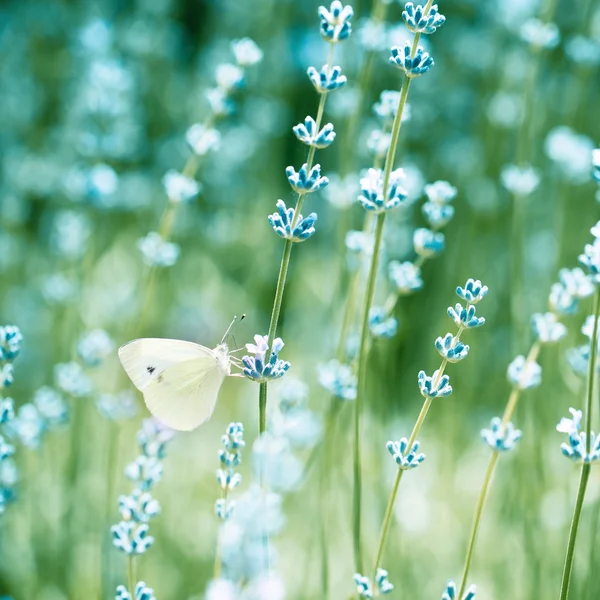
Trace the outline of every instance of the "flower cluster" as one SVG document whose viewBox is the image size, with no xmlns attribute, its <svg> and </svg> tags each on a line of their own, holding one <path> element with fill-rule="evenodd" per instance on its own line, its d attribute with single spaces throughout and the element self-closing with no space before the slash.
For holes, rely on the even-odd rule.
<svg viewBox="0 0 600 600">
<path fill-rule="evenodd" d="M 490 423 L 490 429 L 481 429 L 481 435 L 484 441 L 495 451 L 505 451 L 512 450 L 516 444 L 522 437 L 522 431 L 515 428 L 511 422 L 504 424 L 500 418 L 494 416 Z"/>
<path fill-rule="evenodd" d="M 7 503 L 15 498 L 14 485 L 17 480 L 17 470 L 12 458 L 16 448 L 7 441 L 4 434 L 10 435 L 14 428 L 15 421 L 14 402 L 10 397 L 3 398 L 1 394 L 2 390 L 10 386 L 13 382 L 13 363 L 21 351 L 23 337 L 18 327 L 13 325 L 0 326 L 0 466 L 0 514 L 4 513 Z"/>
<path fill-rule="evenodd" d="M 407 194 L 406 190 L 402 188 L 400 184 L 405 178 L 405 172 L 401 169 L 397 169 L 391 173 L 387 185 L 387 190 L 384 190 L 383 170 L 379 169 L 370 168 L 365 176 L 360 181 L 361 193 L 358 198 L 362 206 L 367 210 L 376 214 L 391 210 L 399 205 L 406 200 Z"/>
<path fill-rule="evenodd" d="M 518 355 L 509 365 L 507 375 L 509 382 L 516 388 L 521 390 L 530 389 L 539 386 L 541 382 L 542 372 L 541 366 L 533 359 L 528 359 L 522 355 Z"/>
<path fill-rule="evenodd" d="M 241 359 L 244 366 L 243 372 L 246 377 L 258 383 L 261 383 L 281 378 L 286 373 L 290 366 L 289 362 L 283 360 L 278 357 L 279 353 L 284 346 L 284 343 L 281 338 L 274 339 L 270 351 L 270 355 L 267 362 L 266 355 L 269 350 L 268 343 L 268 336 L 254 335 L 255 344 L 246 344 L 247 351 L 255 356 L 246 355 Z"/>
<path fill-rule="evenodd" d="M 389 593 L 395 588 L 388 578 L 388 573 L 385 569 L 378 568 L 376 572 L 375 583 L 375 587 L 369 578 L 357 573 L 353 578 L 357 588 L 358 595 L 362 598 L 371 599 L 379 595 Z"/>
<path fill-rule="evenodd" d="M 133 598 L 125 586 L 121 585 L 118 586 L 116 591 L 115 600 L 157 600 L 153 589 L 148 587 L 144 581 L 141 581 L 136 584 Z"/>
<path fill-rule="evenodd" d="M 193 123 L 186 132 L 186 140 L 193 154 L 182 172 L 171 169 L 165 173 L 162 181 L 165 193 L 171 206 L 191 202 L 202 190 L 202 184 L 196 180 L 195 175 L 198 168 L 200 158 L 219 148 L 222 134 L 211 125 L 218 119 L 230 114 L 234 108 L 232 96 L 244 83 L 245 69 L 262 61 L 263 54 L 259 47 L 249 38 L 233 41 L 231 48 L 236 63 L 224 63 L 217 66 L 215 72 L 216 87 L 210 89 L 205 93 L 210 107 L 210 112 L 204 123 Z M 145 264 L 150 267 L 171 267 L 177 262 L 180 252 L 180 246 L 168 241 L 169 231 L 150 231 L 146 236 L 139 239 L 137 245 Z"/>
<path fill-rule="evenodd" d="M 222 437 L 222 442 L 223 448 L 219 452 L 220 467 L 216 473 L 217 481 L 222 489 L 222 498 L 218 499 L 215 504 L 215 512 L 218 518 L 222 520 L 226 520 L 231 516 L 234 506 L 234 502 L 227 500 L 228 493 L 233 490 L 241 484 L 242 477 L 236 470 L 241 461 L 241 450 L 245 445 L 243 438 L 244 429 L 242 423 L 237 423 L 233 422 L 228 425 L 225 433 Z"/>
<path fill-rule="evenodd" d="M 386 447 L 396 463 L 401 470 L 407 470 L 415 468 L 426 459 L 424 453 L 418 453 L 419 446 L 419 442 L 415 441 L 409 449 L 407 438 L 402 438 L 398 441 L 388 441 Z"/>
<path fill-rule="evenodd" d="M 564 268 L 559 271 L 559 281 L 551 286 L 549 298 L 549 305 L 552 311 L 560 315 L 569 315 L 574 314 L 577 310 L 579 305 L 579 301 L 592 295 L 594 291 L 594 285 L 590 277 L 580 268 L 568 269 Z"/>
<path fill-rule="evenodd" d="M 561 444 L 561 452 L 568 458 L 577 463 L 590 463 L 600 459 L 600 436 L 596 436 L 594 432 L 590 432 L 590 450 L 588 454 L 587 449 L 587 437 L 586 432 L 579 431 L 581 430 L 582 411 L 571 408 L 569 410 L 572 416 L 571 420 L 563 417 L 556 427 L 557 431 L 568 434 L 568 443 Z"/>
<path fill-rule="evenodd" d="M 162 463 L 166 450 L 166 444 L 172 439 L 174 432 L 167 428 L 154 418 L 143 420 L 142 425 L 137 435 L 137 439 L 141 454 L 125 468 L 125 475 L 134 482 L 135 486 L 130 495 L 119 495 L 118 503 L 121 521 L 110 528 L 114 546 L 129 555 L 136 555 L 145 553 L 154 542 L 154 538 L 149 535 L 149 520 L 160 513 L 160 504 L 151 496 L 151 490 L 161 479 L 163 470 Z"/>
<path fill-rule="evenodd" d="M 442 596 L 441 600 L 475 600 L 476 589 L 475 585 L 471 585 L 461 599 L 457 597 L 458 592 L 456 584 L 452 580 L 448 580 L 446 588 Z"/>
</svg>

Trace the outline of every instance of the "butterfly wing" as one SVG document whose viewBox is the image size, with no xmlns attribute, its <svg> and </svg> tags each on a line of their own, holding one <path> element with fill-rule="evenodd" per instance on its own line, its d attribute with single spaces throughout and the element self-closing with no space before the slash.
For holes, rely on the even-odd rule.
<svg viewBox="0 0 600 600">
<path fill-rule="evenodd" d="M 200 345 L 187 341 L 156 338 L 142 338 L 130 342 L 120 347 L 118 352 L 119 358 L 127 374 L 138 389 L 142 392 L 168 368 L 187 361 L 214 356 L 213 350 Z"/>
<path fill-rule="evenodd" d="M 166 425 L 176 430 L 187 431 L 194 429 L 209 419 L 215 407 L 219 390 L 225 377 L 225 372 L 219 366 L 214 356 L 205 356 L 182 362 L 167 368 L 157 377 L 152 380 L 143 390 L 144 399 L 148 408 L 153 415 Z"/>
</svg>

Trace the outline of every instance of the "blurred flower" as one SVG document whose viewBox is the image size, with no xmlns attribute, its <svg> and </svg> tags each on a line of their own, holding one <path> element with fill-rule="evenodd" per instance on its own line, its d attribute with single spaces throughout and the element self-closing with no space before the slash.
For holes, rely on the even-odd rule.
<svg viewBox="0 0 600 600">
<path fill-rule="evenodd" d="M 144 455 L 140 455 L 132 462 L 127 465 L 125 469 L 125 473 L 126 477 L 135 482 L 141 491 L 146 491 L 151 489 L 157 483 L 161 480 L 163 472 L 163 466 L 161 460 L 155 457 L 149 457 Z"/>
<path fill-rule="evenodd" d="M 243 38 L 232 42 L 232 49 L 236 59 L 237 64 L 242 67 L 247 67 L 255 65 L 262 61 L 263 57 L 263 52 L 251 38 Z"/>
<path fill-rule="evenodd" d="M 512 164 L 503 167 L 500 177 L 503 185 L 510 193 L 516 196 L 527 196 L 534 192 L 537 188 L 540 182 L 540 177 L 537 170 L 531 166 L 523 167 Z"/>
<path fill-rule="evenodd" d="M 342 177 L 334 173 L 329 178 L 329 183 L 324 192 L 325 197 L 335 208 L 344 209 L 352 205 L 356 197 L 356 191 L 359 187 L 359 179 L 357 175 L 352 173 Z"/>
<path fill-rule="evenodd" d="M 461 599 L 457 596 L 458 592 L 455 584 L 453 581 L 449 580 L 447 584 L 446 589 L 442 596 L 441 600 L 475 600 L 476 589 L 475 585 L 471 585 Z"/>
<path fill-rule="evenodd" d="M 421 277 L 421 271 L 419 267 L 408 261 L 401 263 L 397 261 L 391 261 L 388 266 L 389 270 L 389 276 L 395 287 L 396 291 L 399 295 L 408 295 L 418 291 L 423 287 L 423 281 Z"/>
<path fill-rule="evenodd" d="M 314 224 L 317 219 L 317 214 L 313 212 L 309 214 L 305 219 L 300 213 L 295 221 L 295 208 L 287 208 L 283 200 L 279 199 L 276 204 L 278 212 L 268 216 L 268 220 L 276 234 L 285 239 L 298 243 L 309 239 L 315 232 Z"/>
<path fill-rule="evenodd" d="M 62 391 L 77 398 L 89 395 L 92 390 L 92 382 L 78 363 L 72 361 L 68 363 L 61 363 L 54 366 L 54 373 L 56 384 Z"/>
<path fill-rule="evenodd" d="M 189 128 L 186 133 L 186 139 L 193 152 L 199 156 L 203 156 L 212 151 L 218 148 L 221 140 L 221 135 L 219 131 L 213 128 L 207 127 L 203 124 L 196 123 Z M 192 191 L 192 196 L 196 195 L 200 190 L 199 184 L 192 179 L 192 184 L 184 181 L 182 187 L 188 187 L 191 189 L 195 186 L 196 191 Z M 166 182 L 164 187 L 167 187 Z M 167 194 L 171 197 L 168 191 Z"/>
<path fill-rule="evenodd" d="M 121 495 L 118 500 L 119 510 L 124 521 L 134 521 L 138 523 L 148 523 L 149 520 L 160 513 L 160 505 L 157 500 L 153 498 L 149 492 L 143 492 L 135 488 L 130 496 Z"/>
<path fill-rule="evenodd" d="M 403 70 L 407 77 L 414 78 L 426 73 L 435 64 L 431 56 L 425 51 L 422 46 L 418 46 L 417 50 L 414 57 L 411 56 L 411 44 L 407 41 L 404 48 L 392 47 L 389 62 L 394 65 Z"/>
<path fill-rule="evenodd" d="M 56 213 L 54 220 L 51 236 L 51 242 L 54 249 L 58 254 L 70 260 L 75 260 L 82 257 L 87 247 L 87 244 L 91 234 L 91 226 L 87 218 L 82 214 L 75 211 L 67 210 L 63 210 Z"/>
<path fill-rule="evenodd" d="M 515 387 L 522 390 L 533 388 L 539 386 L 541 382 L 542 372 L 541 366 L 534 360 L 527 361 L 523 355 L 519 355 L 509 365 L 507 374 L 509 382 Z"/>
<path fill-rule="evenodd" d="M 253 444 L 252 455 L 255 471 L 257 478 L 263 477 L 269 488 L 275 491 L 289 491 L 295 489 L 301 481 L 303 468 L 301 462 L 292 454 L 290 443 L 285 437 L 275 435 L 268 431 L 261 434 Z"/>
<path fill-rule="evenodd" d="M 12 362 L 19 354 L 21 350 L 23 338 L 19 327 L 12 325 L 6 325 L 4 326 L 0 326 L 0 361 L 7 362 Z"/>
<path fill-rule="evenodd" d="M 355 400 L 357 393 L 357 379 L 350 366 L 341 363 L 337 360 L 333 359 L 326 363 L 318 366 L 318 380 L 321 385 L 334 396 L 342 400 Z"/>
<path fill-rule="evenodd" d="M 424 228 L 417 228 L 413 235 L 413 243 L 415 251 L 421 258 L 431 258 L 439 254 L 444 250 L 445 244 L 445 238 L 444 234 Z"/>
<path fill-rule="evenodd" d="M 574 35 L 567 40 L 565 44 L 565 52 L 569 59 L 576 63 L 590 67 L 596 66 L 600 64 L 600 43 L 594 39 L 588 38 L 582 35 Z"/>
<path fill-rule="evenodd" d="M 171 202 L 176 203 L 188 202 L 193 198 L 201 191 L 201 187 L 199 183 L 193 179 L 182 174 L 174 170 L 170 170 L 163 176 L 163 183 L 167 196 Z"/>
<path fill-rule="evenodd" d="M 388 315 L 387 311 L 384 307 L 372 306 L 369 312 L 369 330 L 374 337 L 391 338 L 395 336 L 398 330 L 398 322 L 395 317 Z"/>
<path fill-rule="evenodd" d="M 373 112 L 384 121 L 391 124 L 395 117 L 399 106 L 400 96 L 400 92 L 395 90 L 382 90 L 379 101 L 373 105 Z M 402 116 L 402 122 L 410 120 L 411 116 L 411 109 L 409 104 L 405 104 Z"/>
<path fill-rule="evenodd" d="M 29 448 L 36 449 L 40 446 L 45 428 L 45 423 L 40 413 L 34 404 L 29 403 L 21 405 L 14 419 L 9 422 L 9 432 L 17 438 L 25 446 Z"/>
<path fill-rule="evenodd" d="M 484 441 L 495 451 L 505 451 L 512 450 L 516 444 L 522 437 L 522 431 L 515 429 L 511 422 L 504 425 L 501 418 L 495 417 L 491 420 L 490 429 L 481 429 L 481 435 Z"/>
<path fill-rule="evenodd" d="M 138 248 L 142 254 L 144 261 L 148 266 L 165 267 L 173 266 L 177 261 L 180 251 L 180 247 L 176 244 L 165 241 L 158 232 L 149 232 L 147 236 L 138 240 L 137 244 Z"/>
<path fill-rule="evenodd" d="M 115 421 L 128 420 L 137 414 L 137 400 L 135 394 L 130 390 L 125 390 L 116 394 L 111 394 L 107 393 L 101 394 L 96 398 L 96 406 L 99 412 L 104 418 Z"/>
<path fill-rule="evenodd" d="M 531 18 L 522 25 L 520 32 L 522 39 L 535 47 L 542 48 L 551 49 L 556 47 L 560 40 L 560 32 L 556 24 L 552 23 L 547 23 L 535 18 Z"/>
<path fill-rule="evenodd" d="M 101 329 L 95 329 L 82 335 L 77 346 L 78 353 L 81 359 L 89 366 L 93 367 L 99 365 L 105 357 L 109 355 L 114 350 L 114 344 L 107 332 Z"/>
<path fill-rule="evenodd" d="M 68 421 L 68 407 L 63 397 L 55 390 L 47 386 L 43 386 L 35 392 L 33 402 L 39 413 L 45 422 L 45 427 L 50 428 L 63 424 Z"/>
<path fill-rule="evenodd" d="M 226 94 L 233 90 L 242 86 L 244 78 L 244 73 L 242 69 L 236 65 L 229 63 L 218 64 L 215 70 L 215 77 L 217 84 Z"/>
<path fill-rule="evenodd" d="M 127 554 L 132 555 L 137 555 L 145 553 L 154 542 L 154 538 L 148 535 L 149 527 L 147 524 L 140 524 L 134 521 L 122 521 L 111 527 L 111 531 L 113 539 L 113 545 Z"/>
<path fill-rule="evenodd" d="M 551 130 L 548 134 L 545 141 L 545 151 L 549 158 L 556 163 L 561 173 L 567 178 L 575 183 L 583 183 L 589 179 L 591 164 L 591 158 L 594 145 L 591 139 L 586 136 L 578 134 L 568 127 L 564 126 L 559 126 Z"/>
<path fill-rule="evenodd" d="M 600 284 L 600 239 L 596 238 L 593 244 L 585 244 L 584 251 L 579 257 L 579 261 L 587 270 L 591 280 L 596 285 Z"/>
</svg>

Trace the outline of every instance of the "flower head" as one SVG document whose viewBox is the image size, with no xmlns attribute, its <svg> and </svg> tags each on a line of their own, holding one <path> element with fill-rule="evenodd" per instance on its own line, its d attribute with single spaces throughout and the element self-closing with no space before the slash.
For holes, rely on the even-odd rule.
<svg viewBox="0 0 600 600">
<path fill-rule="evenodd" d="M 187 202 L 194 198 L 201 190 L 201 185 L 195 180 L 174 170 L 170 170 L 163 176 L 163 184 L 167 195 L 170 201 L 174 203 L 182 203 Z"/>
<path fill-rule="evenodd" d="M 18 326 L 11 325 L 0 326 L 0 361 L 13 362 L 21 350 L 23 337 Z"/>
<path fill-rule="evenodd" d="M 268 350 L 268 336 L 254 335 L 255 344 L 246 344 L 247 351 L 255 356 L 247 356 L 242 357 L 242 362 L 244 366 L 243 372 L 246 377 L 258 383 L 260 383 L 281 378 L 286 373 L 290 366 L 289 362 L 279 359 L 278 355 L 284 345 L 282 338 L 274 338 L 268 361 L 266 359 L 266 354 Z"/>
<path fill-rule="evenodd" d="M 523 355 L 519 355 L 509 365 L 507 374 L 509 382 L 515 387 L 522 390 L 533 388 L 539 386 L 541 382 L 542 372 L 541 366 L 534 360 L 527 360 Z"/>
<path fill-rule="evenodd" d="M 395 336 L 398 330 L 398 322 L 396 318 L 388 314 L 387 310 L 383 307 L 374 306 L 370 308 L 369 317 L 369 329 L 374 337 L 391 338 Z"/>
<path fill-rule="evenodd" d="M 307 116 L 303 124 L 301 123 L 293 127 L 293 131 L 298 139 L 305 144 L 320 149 L 325 148 L 333 143 L 336 135 L 335 133 L 333 124 L 328 123 L 319 130 L 315 121 L 312 117 Z"/>
<path fill-rule="evenodd" d="M 558 341 L 566 335 L 567 331 L 566 327 L 558 321 L 556 314 L 550 312 L 544 313 L 546 314 L 537 313 L 532 316 L 532 326 L 534 333 L 541 343 L 553 343 Z"/>
<path fill-rule="evenodd" d="M 495 451 L 505 451 L 512 450 L 516 444 L 522 437 L 522 431 L 515 429 L 511 422 L 504 425 L 501 418 L 495 417 L 491 420 L 490 429 L 481 429 L 481 435 L 484 441 Z"/>
<path fill-rule="evenodd" d="M 408 30 L 413 33 L 432 34 L 440 27 L 444 24 L 446 19 L 444 15 L 438 13 L 438 4 L 433 4 L 425 15 L 425 8 L 420 5 L 414 6 L 413 2 L 406 2 L 402 16 Z"/>
<path fill-rule="evenodd" d="M 232 50 L 235 56 L 236 62 L 240 67 L 247 67 L 252 66 L 262 61 L 263 57 L 263 52 L 253 40 L 246 37 L 231 43 Z"/>
<path fill-rule="evenodd" d="M 402 438 L 398 441 L 388 441 L 386 446 L 389 452 L 400 469 L 407 470 L 415 468 L 425 459 L 425 455 L 421 453 L 418 453 L 419 446 L 419 442 L 415 441 L 409 449 L 407 438 Z"/>
<path fill-rule="evenodd" d="M 475 585 L 471 585 L 467 590 L 462 599 L 459 599 L 457 595 L 458 593 L 456 584 L 452 581 L 450 579 L 447 583 L 446 589 L 442 596 L 441 600 L 475 600 L 476 589 Z"/>
<path fill-rule="evenodd" d="M 221 140 L 221 135 L 219 131 L 213 128 L 206 127 L 205 125 L 197 123 L 188 128 L 186 135 L 186 139 L 193 152 L 199 156 L 203 156 L 213 150 L 217 149 Z M 189 190 L 193 189 L 191 185 Z"/>
<path fill-rule="evenodd" d="M 486 295 L 488 291 L 488 287 L 482 284 L 481 280 L 474 280 L 470 277 L 466 283 L 465 287 L 458 286 L 456 289 L 456 293 L 460 299 L 464 300 L 470 304 L 475 304 L 482 300 Z"/>
<path fill-rule="evenodd" d="M 584 248 L 584 253 L 579 256 L 579 262 L 586 268 L 593 283 L 597 285 L 600 284 L 600 239 L 596 238 L 592 244 L 586 244 Z"/>
<path fill-rule="evenodd" d="M 358 198 L 363 207 L 367 210 L 378 214 L 394 208 L 407 199 L 407 191 L 400 186 L 400 181 L 406 178 L 403 169 L 397 169 L 390 174 L 386 194 L 384 191 L 383 171 L 379 169 L 370 168 L 365 176 L 360 180 L 361 194 Z"/>
<path fill-rule="evenodd" d="M 415 56 L 411 56 L 411 44 L 407 41 L 404 48 L 394 47 L 391 50 L 391 55 L 389 59 L 390 63 L 396 66 L 404 71 L 407 77 L 412 78 L 417 77 L 427 72 L 435 64 L 432 57 L 419 45 L 416 51 Z"/>
<path fill-rule="evenodd" d="M 176 244 L 165 241 L 158 232 L 150 232 L 147 236 L 138 240 L 137 244 L 138 248 L 142 254 L 144 261 L 148 266 L 167 267 L 173 266 L 177 261 L 180 251 L 180 247 Z"/>
<path fill-rule="evenodd" d="M 520 33 L 523 40 L 535 47 L 542 48 L 551 49 L 557 46 L 560 40 L 560 32 L 556 24 L 552 23 L 547 23 L 535 18 L 531 18 L 522 25 Z"/>
<path fill-rule="evenodd" d="M 342 75 L 342 69 L 338 66 L 330 66 L 326 64 L 318 72 L 315 67 L 311 66 L 307 69 L 307 75 L 318 93 L 322 94 L 335 91 L 344 86 L 347 82 L 346 76 Z"/>
<path fill-rule="evenodd" d="M 457 326 L 467 329 L 479 327 L 485 324 L 485 318 L 476 316 L 476 307 L 473 305 L 468 305 L 465 309 L 459 302 L 453 307 L 448 307 L 447 311 L 449 316 Z"/>
<path fill-rule="evenodd" d="M 460 340 L 451 333 L 447 333 L 444 338 L 438 337 L 435 342 L 436 348 L 442 357 L 452 363 L 458 362 L 467 356 L 470 348 L 468 345 L 464 345 Z"/>
<path fill-rule="evenodd" d="M 328 42 L 338 42 L 347 39 L 351 33 L 351 19 L 353 15 L 353 8 L 349 5 L 343 6 L 339 0 L 334 0 L 331 4 L 329 9 L 323 6 L 319 6 L 318 13 L 321 21 L 320 26 L 321 37 Z"/>
<path fill-rule="evenodd" d="M 268 216 L 268 220 L 276 234 L 283 238 L 298 243 L 306 240 L 312 236 L 315 232 L 314 224 L 317 219 L 317 214 L 313 212 L 309 214 L 305 219 L 300 213 L 294 225 L 295 208 L 287 208 L 283 200 L 279 199 L 276 204 L 278 212 Z"/>
<path fill-rule="evenodd" d="M 431 377 L 426 375 L 425 371 L 421 370 L 418 375 L 418 383 L 421 395 L 429 399 L 433 399 L 437 397 L 446 397 L 452 393 L 452 388 L 449 382 L 450 378 L 446 373 L 440 377 L 440 371 L 437 369 Z"/>
<path fill-rule="evenodd" d="M 413 235 L 413 243 L 415 251 L 421 258 L 431 258 L 440 254 L 444 250 L 445 244 L 445 238 L 444 234 L 424 228 L 417 228 Z"/>
<path fill-rule="evenodd" d="M 318 164 L 308 170 L 308 165 L 305 163 L 297 173 L 292 165 L 286 168 L 286 174 L 291 187 L 299 194 L 308 194 L 320 190 L 328 184 L 328 178 L 321 175 L 321 166 Z"/>
<path fill-rule="evenodd" d="M 408 295 L 420 290 L 423 286 L 423 281 L 421 277 L 421 269 L 409 261 L 401 263 L 397 261 L 391 261 L 389 264 L 389 277 L 395 286 L 396 290 L 399 295 Z"/>
<path fill-rule="evenodd" d="M 327 390 L 334 396 L 342 400 L 355 400 L 357 395 L 357 379 L 350 366 L 341 363 L 337 360 L 333 359 L 327 363 L 318 366 L 318 380 L 321 386 Z"/>
</svg>

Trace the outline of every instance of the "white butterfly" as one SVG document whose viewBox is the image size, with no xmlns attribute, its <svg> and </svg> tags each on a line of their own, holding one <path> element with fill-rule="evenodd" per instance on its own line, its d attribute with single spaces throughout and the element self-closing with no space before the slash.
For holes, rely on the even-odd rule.
<svg viewBox="0 0 600 600">
<path fill-rule="evenodd" d="M 232 375 L 231 371 L 232 359 L 236 364 L 238 359 L 231 357 L 227 344 L 223 341 L 231 328 L 231 324 L 221 342 L 213 349 L 187 341 L 157 338 L 145 338 L 134 340 L 120 347 L 118 351 L 119 358 L 127 374 L 133 383 L 143 394 L 146 405 L 152 414 L 164 424 L 176 430 L 187 431 L 193 430 L 208 420 L 214 411 L 219 390 L 226 376 Z"/>
</svg>

